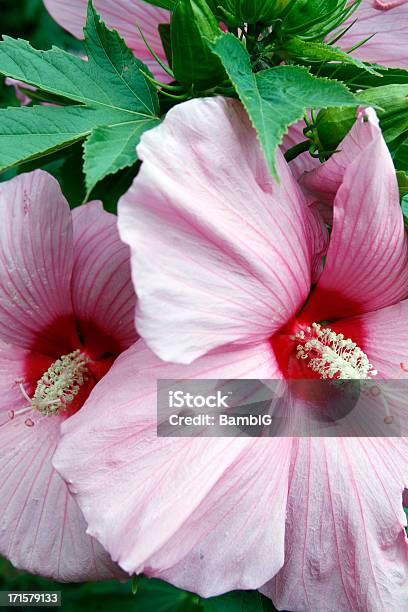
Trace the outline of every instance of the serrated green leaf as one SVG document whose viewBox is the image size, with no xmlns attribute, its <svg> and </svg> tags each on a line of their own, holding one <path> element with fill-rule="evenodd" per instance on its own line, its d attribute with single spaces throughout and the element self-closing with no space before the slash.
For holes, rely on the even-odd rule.
<svg viewBox="0 0 408 612">
<path fill-rule="evenodd" d="M 90 136 L 89 148 L 98 155 L 87 155 L 85 162 L 88 189 L 92 188 L 99 179 L 137 161 L 135 147 L 142 132 L 159 123 L 158 112 L 159 106 L 157 93 L 143 73 L 150 74 L 146 66 L 135 57 L 116 31 L 111 31 L 102 23 L 90 2 L 85 33 L 85 45 L 88 57 L 87 61 L 56 48 L 46 51 L 37 51 L 27 42 L 6 37 L 0 44 L 0 73 L 20 80 L 60 99 L 69 106 L 57 107 L 35 106 L 31 108 L 2 110 L 0 125 L 0 170 L 48 153 Z M 102 134 L 106 150 L 114 154 L 111 162 L 107 163 L 106 155 L 100 145 Z M 122 147 L 118 140 L 121 135 L 125 138 Z"/>
<path fill-rule="evenodd" d="M 306 68 L 295 66 L 280 66 L 264 70 L 253 74 L 249 54 L 237 38 L 230 34 L 224 34 L 213 43 L 209 43 L 211 48 L 220 58 L 238 95 L 247 111 L 256 131 L 270 169 L 275 176 L 275 152 L 289 126 L 302 118 L 306 109 L 323 108 L 341 106 L 356 106 L 356 99 L 341 83 L 311 76 Z"/>
<path fill-rule="evenodd" d="M 350 88 L 357 90 L 373 87 L 384 86 L 392 84 L 408 84 L 408 70 L 397 68 L 389 68 L 375 64 L 370 64 L 375 70 L 377 74 L 369 74 L 366 70 L 354 65 L 349 64 L 329 63 L 315 67 L 311 66 L 311 73 L 315 70 L 322 76 L 329 78 L 334 78 L 345 83 Z"/>
<path fill-rule="evenodd" d="M 135 163 L 135 150 L 138 143 L 143 132 L 158 124 L 155 119 L 149 119 L 145 122 L 137 122 L 118 124 L 111 127 L 103 126 L 95 128 L 84 144 L 84 170 L 86 178 L 87 195 L 88 195 L 99 181 L 104 177 L 126 167 L 130 166 Z"/>
<path fill-rule="evenodd" d="M 62 107 L 54 107 L 36 106 L 31 108 L 25 107 L 14 107 L 0 110 L 0 169 L 10 168 L 22 161 L 32 160 L 69 145 L 88 136 L 96 125 L 106 122 L 111 118 L 104 109 L 98 110 L 76 106 Z"/>
<path fill-rule="evenodd" d="M 307 42 L 298 37 L 294 37 L 284 42 L 282 48 L 285 54 L 292 58 L 305 60 L 309 62 L 324 62 L 335 61 L 354 65 L 367 72 L 374 75 L 380 75 L 376 71 L 370 64 L 366 64 L 339 48 L 324 43 L 314 42 Z"/>
</svg>

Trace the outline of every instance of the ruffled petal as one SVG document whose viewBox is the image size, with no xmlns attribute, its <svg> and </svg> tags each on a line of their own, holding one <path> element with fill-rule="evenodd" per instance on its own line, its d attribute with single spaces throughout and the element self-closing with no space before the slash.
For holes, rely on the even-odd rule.
<svg viewBox="0 0 408 612">
<path fill-rule="evenodd" d="M 23 174 L 0 185 L 0 212 L 2 221 L 0 227 L 0 337 L 5 341 L 24 348 L 34 348 L 39 352 L 54 354 L 65 345 L 72 347 L 76 334 L 72 311 L 70 284 L 73 261 L 72 223 L 70 210 L 57 181 L 51 175 L 39 170 L 28 174 Z"/>
<path fill-rule="evenodd" d="M 162 125 L 144 134 L 137 152 L 144 163 L 131 188 L 119 201 L 119 230 L 122 238 L 132 249 L 132 273 L 138 296 L 137 329 L 152 350 L 165 360 L 188 363 L 216 347 L 231 343 L 252 343 L 268 337 L 298 311 L 309 291 L 311 270 L 312 248 L 310 241 L 309 214 L 302 195 L 283 157 L 278 154 L 277 169 L 280 179 L 280 186 L 271 178 L 253 129 L 240 103 L 221 98 L 192 100 L 171 110 Z"/>
<path fill-rule="evenodd" d="M 168 80 L 168 76 L 160 67 L 150 53 L 139 33 L 137 26 L 139 26 L 150 45 L 163 62 L 167 65 L 167 62 L 158 31 L 158 24 L 169 23 L 169 12 L 141 0 L 94 0 L 95 8 L 110 29 L 116 29 L 125 40 L 126 44 L 134 51 L 135 55 L 147 65 L 156 77 Z M 87 0 L 44 0 L 44 4 L 54 19 L 61 25 L 78 38 L 83 38 L 83 29 L 86 20 Z"/>
<path fill-rule="evenodd" d="M 51 462 L 60 434 L 61 416 L 41 417 L 34 410 L 16 417 L 11 421 L 6 412 L 23 408 L 27 403 L 16 383 L 17 379 L 24 377 L 29 353 L 23 349 L 0 345 L 0 391 L 1 397 L 0 422 L 0 553 L 10 559 L 15 567 L 61 581 L 71 582 L 104 579 L 123 576 L 122 572 L 110 559 L 99 543 L 86 535 L 86 524 L 78 506 L 69 493 L 66 485 L 53 468 Z M 40 355 L 30 355 L 38 370 L 49 365 L 49 359 Z M 28 417 L 36 423 L 32 428 L 23 424 Z M 26 390 L 30 391 L 30 380 L 25 379 Z"/>
<path fill-rule="evenodd" d="M 351 138 L 358 138 L 358 134 L 366 130 L 374 136 L 369 144 L 346 166 L 343 178 L 335 199 L 333 227 L 324 270 L 304 312 L 304 316 L 312 321 L 328 320 L 376 310 L 397 303 L 408 295 L 408 250 L 399 198 L 399 192 L 393 164 L 373 110 L 369 109 L 360 116 Z"/>
<path fill-rule="evenodd" d="M 375 116 L 372 112 L 366 111 L 370 121 L 364 122 L 360 119 L 364 116 L 359 112 L 360 120 L 357 120 L 350 131 L 338 147 L 338 152 L 334 153 L 324 164 L 319 164 L 313 169 L 307 172 L 301 176 L 300 181 L 301 186 L 315 196 L 321 201 L 328 204 L 333 204 L 335 196 L 343 181 L 345 173 L 347 169 L 357 157 L 365 156 L 367 161 L 368 156 L 367 151 L 372 143 L 379 138 L 380 131 L 378 126 L 378 122 Z"/>
<path fill-rule="evenodd" d="M 352 23 L 357 17 L 357 21 L 338 43 L 345 51 L 374 34 L 374 36 L 353 52 L 353 55 L 363 60 L 392 67 L 408 68 L 408 57 L 406 51 L 408 44 L 408 30 L 406 26 L 408 19 L 408 5 L 407 0 L 363 0 L 360 6 L 350 19 Z"/>
<path fill-rule="evenodd" d="M 156 387 L 158 379 L 207 378 L 277 378 L 279 372 L 269 344 L 206 356 L 188 368 L 162 363 L 140 340 L 116 361 L 109 373 L 97 386 L 82 410 L 64 425 L 64 436 L 53 463 L 69 484 L 89 523 L 89 532 L 98 539 L 125 570 L 164 578 L 179 586 L 207 596 L 238 588 L 257 588 L 282 565 L 286 493 L 291 441 L 286 439 L 200 438 L 176 438 L 156 437 Z"/>
<path fill-rule="evenodd" d="M 299 440 L 292 460 L 287 512 L 285 544 L 285 565 L 274 579 L 262 589 L 280 610 L 324 610 L 328 612 L 343 610 L 398 611 L 408 606 L 408 548 L 404 528 L 406 520 L 402 506 L 402 493 L 408 482 L 407 471 L 408 444 L 406 439 L 362 438 L 334 439 L 315 438 Z"/>
<path fill-rule="evenodd" d="M 76 317 L 80 324 L 82 335 L 86 345 L 89 341 L 89 335 L 94 340 L 95 334 L 103 333 L 106 339 L 110 338 L 113 352 L 117 353 L 129 347 L 137 338 L 134 323 L 134 314 L 136 298 L 131 279 L 129 247 L 120 240 L 117 228 L 117 217 L 103 210 L 102 202 L 93 202 L 77 208 L 72 211 L 74 236 L 74 261 L 72 279 L 72 301 Z M 110 348 L 108 339 L 104 344 L 104 353 Z"/>
</svg>

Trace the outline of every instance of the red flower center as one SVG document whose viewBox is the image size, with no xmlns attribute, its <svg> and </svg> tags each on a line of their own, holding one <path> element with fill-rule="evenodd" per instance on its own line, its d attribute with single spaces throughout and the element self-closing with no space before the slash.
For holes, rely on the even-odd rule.
<svg viewBox="0 0 408 612">
<path fill-rule="evenodd" d="M 70 317 L 57 321 L 39 333 L 26 360 L 24 376 L 15 383 L 20 389 L 26 404 L 22 409 L 8 413 L 11 418 L 29 411 L 30 415 L 25 421 L 26 426 L 33 426 L 37 417 L 47 417 L 57 414 L 69 417 L 81 408 L 95 385 L 108 372 L 114 361 L 123 349 L 118 341 L 92 321 L 80 321 Z"/>
<path fill-rule="evenodd" d="M 308 324 L 296 319 L 272 338 L 272 344 L 280 366 L 285 378 L 358 379 L 369 379 L 377 374 L 365 353 L 351 338 L 347 338 L 339 331 L 318 323 Z"/>
</svg>

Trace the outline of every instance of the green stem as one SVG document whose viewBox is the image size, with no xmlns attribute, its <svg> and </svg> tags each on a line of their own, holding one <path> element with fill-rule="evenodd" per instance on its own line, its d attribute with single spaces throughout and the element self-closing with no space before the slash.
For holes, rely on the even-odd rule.
<svg viewBox="0 0 408 612">
<path fill-rule="evenodd" d="M 308 140 L 301 142 L 287 150 L 284 154 L 284 156 L 287 162 L 289 162 L 296 158 L 299 155 L 304 152 L 308 151 L 312 143 Z"/>
</svg>

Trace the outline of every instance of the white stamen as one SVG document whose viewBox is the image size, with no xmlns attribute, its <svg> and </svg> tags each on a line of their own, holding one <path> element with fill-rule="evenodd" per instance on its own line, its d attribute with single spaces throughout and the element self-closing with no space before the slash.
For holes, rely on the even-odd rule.
<svg viewBox="0 0 408 612">
<path fill-rule="evenodd" d="M 42 415 L 47 416 L 57 413 L 59 410 L 64 409 L 72 402 L 82 386 L 88 378 L 87 373 L 88 373 L 87 364 L 90 360 L 78 349 L 69 354 L 62 356 L 54 362 L 38 381 L 34 396 L 30 398 L 21 382 L 17 381 L 24 398 L 29 402 L 29 406 L 16 411 L 11 410 L 8 414 L 10 419 L 33 409 L 39 411 Z M 24 423 L 30 428 L 34 425 L 34 421 L 29 417 Z"/>
<path fill-rule="evenodd" d="M 324 379 L 369 379 L 377 374 L 364 352 L 350 339 L 345 339 L 343 334 L 337 334 L 329 328 L 322 329 L 320 324 L 315 323 L 298 333 L 291 339 L 299 341 L 296 358 L 307 361 L 307 366 L 317 373 Z"/>
<path fill-rule="evenodd" d="M 18 410 L 12 410 L 8 411 L 8 415 L 11 420 L 15 418 L 15 417 L 26 413 L 32 410 L 33 408 L 31 404 L 30 405 L 25 407 Z"/>
<path fill-rule="evenodd" d="M 27 393 L 21 381 L 19 381 L 18 384 L 21 391 L 23 395 L 28 402 L 31 402 L 31 399 Z"/>
</svg>

